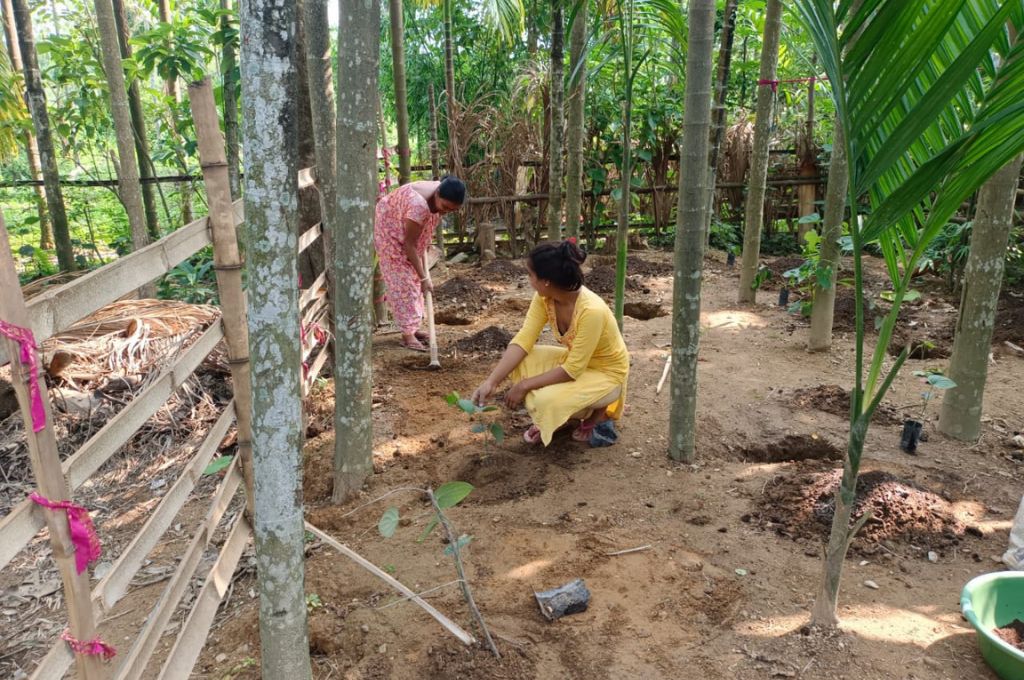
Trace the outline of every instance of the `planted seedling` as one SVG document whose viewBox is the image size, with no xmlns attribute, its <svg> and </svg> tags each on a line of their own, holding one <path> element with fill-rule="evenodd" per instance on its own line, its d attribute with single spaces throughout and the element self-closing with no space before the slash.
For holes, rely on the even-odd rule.
<svg viewBox="0 0 1024 680">
<path fill-rule="evenodd" d="M 922 399 L 922 407 L 917 419 L 908 419 L 904 421 L 903 430 L 901 436 L 900 447 L 905 453 L 915 454 L 922 431 L 926 409 L 936 390 L 944 390 L 956 387 L 956 383 L 952 380 L 939 372 L 927 370 L 913 372 L 915 376 L 921 378 L 923 383 L 927 386 L 927 390 L 921 393 Z"/>
<path fill-rule="evenodd" d="M 491 440 L 499 446 L 503 443 L 505 436 L 504 427 L 498 422 L 486 422 L 479 417 L 483 413 L 496 412 L 498 408 L 492 405 L 480 407 L 471 400 L 460 397 L 458 392 L 454 391 L 444 397 L 447 403 L 451 406 L 456 408 L 468 415 L 471 421 L 470 431 L 476 434 L 489 434 L 490 438 L 485 438 L 485 442 Z"/>
<path fill-rule="evenodd" d="M 312 613 L 316 609 L 323 607 L 323 602 L 320 596 L 315 593 L 306 594 L 305 600 L 308 612 Z"/>
</svg>

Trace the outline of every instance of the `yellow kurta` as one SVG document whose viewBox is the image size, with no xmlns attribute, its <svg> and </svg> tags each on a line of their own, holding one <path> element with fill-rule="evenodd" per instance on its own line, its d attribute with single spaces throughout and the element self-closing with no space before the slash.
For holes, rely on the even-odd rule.
<svg viewBox="0 0 1024 680">
<path fill-rule="evenodd" d="M 613 314 L 605 302 L 596 294 L 584 287 L 580 291 L 569 328 L 565 334 L 559 333 L 553 301 L 535 294 L 521 329 L 511 342 L 524 349 L 528 354 L 510 375 L 515 382 L 542 374 L 558 366 L 563 368 L 574 381 L 542 387 L 527 394 L 525 404 L 540 432 L 544 446 L 549 444 L 556 429 L 566 423 L 572 415 L 591 406 L 617 388 L 622 390 L 619 399 L 605 409 L 609 418 L 618 419 L 622 414 L 629 368 L 629 355 Z M 545 325 L 550 326 L 559 346 L 535 346 Z"/>
</svg>

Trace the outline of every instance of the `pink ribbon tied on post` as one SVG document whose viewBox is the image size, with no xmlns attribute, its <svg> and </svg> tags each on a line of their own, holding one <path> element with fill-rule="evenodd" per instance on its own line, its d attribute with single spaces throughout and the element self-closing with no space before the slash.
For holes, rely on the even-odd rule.
<svg viewBox="0 0 1024 680">
<path fill-rule="evenodd" d="M 70 538 L 75 548 L 75 563 L 77 573 L 82 574 L 89 564 L 96 561 L 101 556 L 101 546 L 92 521 L 87 509 L 69 501 L 52 501 L 35 492 L 30 494 L 30 499 L 36 503 L 51 510 L 65 510 L 68 518 Z"/>
<path fill-rule="evenodd" d="M 65 630 L 60 636 L 62 640 L 66 641 L 73 652 L 89 655 L 100 656 L 106 661 L 114 657 L 116 653 L 115 649 L 97 637 L 90 641 L 82 641 L 75 638 L 71 635 L 69 631 Z"/>
<path fill-rule="evenodd" d="M 38 432 L 45 428 L 46 418 L 38 376 L 38 365 L 36 353 L 37 347 L 34 336 L 31 330 L 0 320 L 0 333 L 19 344 L 19 360 L 29 370 L 29 378 L 28 382 L 30 399 L 30 413 L 33 431 Z"/>
</svg>

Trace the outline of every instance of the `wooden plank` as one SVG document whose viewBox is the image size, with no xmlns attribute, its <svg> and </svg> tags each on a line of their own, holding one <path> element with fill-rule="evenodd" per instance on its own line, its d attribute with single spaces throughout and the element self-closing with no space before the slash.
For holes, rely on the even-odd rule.
<svg viewBox="0 0 1024 680">
<path fill-rule="evenodd" d="M 157 542 L 161 538 L 189 497 L 234 420 L 234 401 L 228 405 L 208 433 L 198 451 L 135 537 L 121 553 L 108 572 L 93 590 L 92 597 L 105 611 L 113 607 L 127 591 L 132 579 Z"/>
<path fill-rule="evenodd" d="M 135 252 L 131 253 L 62 286 L 50 289 L 33 298 L 27 305 L 31 327 L 38 343 L 65 329 L 91 313 L 137 289 L 152 280 L 164 274 L 211 242 L 208 232 L 208 219 L 204 217 Z M 7 354 L 0 356 L 0 366 L 8 362 Z"/>
<path fill-rule="evenodd" d="M 158 680 L 188 680 L 196 661 L 204 646 L 213 620 L 230 584 L 236 567 L 252 535 L 251 528 L 243 513 L 240 512 L 233 528 L 206 580 L 187 619 L 183 625 L 176 641 L 162 667 Z"/>
<path fill-rule="evenodd" d="M 298 171 L 298 189 L 302 190 L 315 184 L 316 179 L 315 174 L 315 168 L 313 167 L 302 169 Z"/>
<path fill-rule="evenodd" d="M 40 507 L 27 498 L 12 509 L 0 522 L 0 570 L 6 567 L 15 556 L 23 550 L 34 537 L 46 524 Z"/>
<path fill-rule="evenodd" d="M 326 285 L 326 271 L 320 273 L 309 288 L 302 290 L 299 300 L 299 310 L 303 309 L 307 304 L 317 296 Z"/>
<path fill-rule="evenodd" d="M 22 415 L 31 468 L 39 493 L 53 502 L 70 500 L 70 492 L 61 470 L 51 408 L 45 385 L 45 375 L 39 375 L 43 422 L 38 429 L 33 426 L 29 368 L 16 360 L 11 367 L 11 380 Z M 52 554 L 61 576 L 70 634 L 80 640 L 92 640 L 96 635 L 96 625 L 89 596 L 89 580 L 88 569 L 78 573 L 75 562 L 75 548 L 71 540 L 68 517 L 66 511 L 45 509 L 42 513 L 49 532 Z M 6 225 L 0 211 L 0 292 L 0 318 L 12 325 L 24 328 L 29 327 L 30 317 L 20 290 L 15 264 L 12 258 Z M 94 656 L 75 654 L 78 677 L 84 680 L 97 680 L 105 676 L 101 660 Z M 19 357 L 20 344 L 0 334 L 0 345 L 6 348 L 9 356 Z M 33 349 L 34 360 L 39 368 L 43 365 L 38 349 Z"/>
<path fill-rule="evenodd" d="M 137 679 L 144 677 L 147 665 L 167 625 L 186 591 L 219 522 L 242 482 L 242 477 L 237 470 L 237 458 L 228 469 L 224 480 L 214 497 L 211 507 L 204 522 L 198 527 L 192 539 L 182 555 L 175 572 L 147 619 L 143 629 L 131 648 L 120 660 L 114 676 L 117 680 Z"/>
<path fill-rule="evenodd" d="M 214 253 L 214 264 L 221 304 L 227 349 L 232 376 L 238 436 L 238 453 L 246 486 L 247 511 L 252 517 L 254 490 L 251 442 L 251 382 L 248 347 L 247 307 L 242 278 L 242 262 L 238 245 L 235 217 L 241 219 L 245 207 L 241 200 L 232 203 L 224 143 L 210 80 L 206 78 L 189 86 L 189 90 L 198 147 L 207 194 Z"/>
<path fill-rule="evenodd" d="M 298 252 L 301 253 L 306 249 L 320 237 L 322 233 L 322 223 L 316 223 L 301 235 L 298 240 Z"/>
<path fill-rule="evenodd" d="M 215 322 L 170 366 L 164 369 L 158 378 L 151 383 L 75 453 L 63 462 L 62 468 L 72 489 L 78 488 L 134 435 L 137 430 L 148 420 L 187 379 L 223 337 L 221 324 Z"/>
<path fill-rule="evenodd" d="M 30 680 L 53 680 L 59 678 L 63 678 L 74 661 L 74 655 L 66 642 L 58 638 L 51 646 L 49 650 L 30 676 Z"/>
<path fill-rule="evenodd" d="M 316 359 L 311 366 L 303 383 L 303 397 L 308 396 L 312 386 L 324 365 L 328 356 L 329 345 L 324 345 L 321 350 Z"/>
</svg>

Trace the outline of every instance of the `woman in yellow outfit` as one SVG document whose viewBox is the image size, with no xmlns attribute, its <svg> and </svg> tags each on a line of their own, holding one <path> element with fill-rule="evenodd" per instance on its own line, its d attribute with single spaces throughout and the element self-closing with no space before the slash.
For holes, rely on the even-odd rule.
<svg viewBox="0 0 1024 680">
<path fill-rule="evenodd" d="M 513 384 L 505 399 L 506 406 L 517 409 L 524 401 L 534 423 L 523 435 L 528 443 L 549 445 L 555 431 L 573 419 L 580 419 L 572 438 L 578 441 L 590 441 L 594 428 L 607 420 L 621 418 L 629 367 L 629 356 L 612 311 L 600 297 L 583 286 L 582 265 L 587 255 L 572 241 L 539 244 L 526 259 L 530 282 L 535 292 L 523 326 L 489 376 L 473 393 L 472 400 L 481 407 L 505 378 L 511 376 Z M 559 346 L 535 345 L 545 325 L 550 327 Z"/>
</svg>

